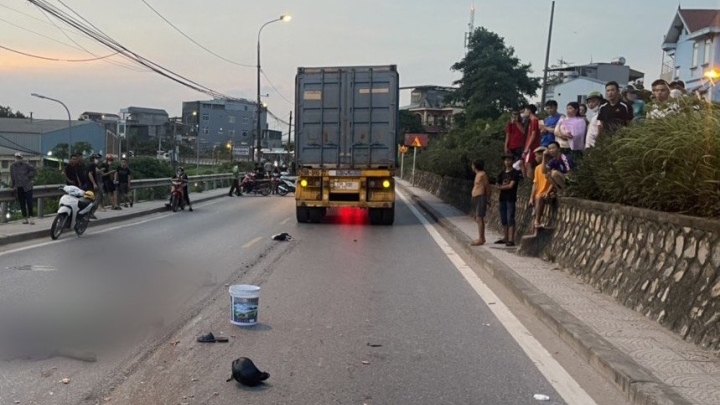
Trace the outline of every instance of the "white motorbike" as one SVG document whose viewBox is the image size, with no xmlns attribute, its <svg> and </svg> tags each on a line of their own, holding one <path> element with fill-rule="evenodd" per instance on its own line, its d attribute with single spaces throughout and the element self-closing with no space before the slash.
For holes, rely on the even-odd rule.
<svg viewBox="0 0 720 405">
<path fill-rule="evenodd" d="M 75 186 L 68 185 L 61 188 L 65 193 L 60 199 L 58 210 L 51 227 L 51 238 L 54 240 L 58 238 L 65 229 L 74 229 L 78 237 L 84 233 L 87 228 L 89 221 L 89 217 L 95 204 L 95 194 L 91 191 L 85 191 Z"/>
</svg>

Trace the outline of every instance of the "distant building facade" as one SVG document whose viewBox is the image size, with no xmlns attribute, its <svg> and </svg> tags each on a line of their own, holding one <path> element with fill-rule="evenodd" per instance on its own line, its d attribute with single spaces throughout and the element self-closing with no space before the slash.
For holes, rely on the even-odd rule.
<svg viewBox="0 0 720 405">
<path fill-rule="evenodd" d="M 120 111 L 121 118 L 119 124 L 120 130 L 118 131 L 120 136 L 129 137 L 138 141 L 145 141 L 160 138 L 164 138 L 168 135 L 169 121 L 169 116 L 166 110 L 140 107 L 128 107 Z"/>
<path fill-rule="evenodd" d="M 105 153 L 117 155 L 120 153 L 119 146 L 120 148 L 120 137 L 118 134 L 118 126 L 122 118 L 118 114 L 97 112 L 83 112 L 78 119 L 81 121 L 92 121 L 96 122 L 104 127 L 106 132 L 105 139 Z"/>
<path fill-rule="evenodd" d="M 447 101 L 449 96 L 456 90 L 454 88 L 431 85 L 412 87 L 410 105 L 402 107 L 401 110 L 409 111 L 418 121 L 423 126 L 424 132 L 433 135 L 437 135 L 449 132 L 453 125 L 453 116 L 464 111 L 463 109 L 452 105 Z"/>
<path fill-rule="evenodd" d="M 709 72 L 718 72 L 720 68 L 720 9 L 677 9 L 670 27 L 664 38 L 662 46 L 664 53 L 661 78 L 669 82 L 676 80 L 682 80 L 685 84 L 686 90 L 693 92 L 697 91 L 710 101 L 720 102 L 720 87 L 712 85 L 719 80 L 715 77 L 712 83 L 707 76 Z"/>
<path fill-rule="evenodd" d="M 586 103 L 586 95 L 595 90 L 605 95 L 605 83 L 612 81 L 617 82 L 621 88 L 633 82 L 644 78 L 644 73 L 632 69 L 625 64 L 625 58 L 620 57 L 609 63 L 592 63 L 584 65 L 572 66 L 551 69 L 547 70 L 555 75 L 557 82 L 549 85 L 546 90 L 546 100 L 556 100 L 560 111 L 564 111 L 564 107 L 570 102 Z"/>
<path fill-rule="evenodd" d="M 193 139 L 199 135 L 201 147 L 207 150 L 219 145 L 224 145 L 231 141 L 234 145 L 244 145 L 249 147 L 255 145 L 254 136 L 256 127 L 257 103 L 243 99 L 217 99 L 213 100 L 203 100 L 183 102 L 182 111 L 182 122 L 185 127 L 186 136 Z M 267 113 L 263 110 L 260 115 L 261 125 L 262 130 L 267 130 Z"/>
</svg>

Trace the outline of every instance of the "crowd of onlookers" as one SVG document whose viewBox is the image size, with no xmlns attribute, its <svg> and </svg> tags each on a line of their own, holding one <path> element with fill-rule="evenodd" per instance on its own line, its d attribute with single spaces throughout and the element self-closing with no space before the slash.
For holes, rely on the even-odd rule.
<svg viewBox="0 0 720 405">
<path fill-rule="evenodd" d="M 108 203 L 113 210 L 121 210 L 121 203 L 126 208 L 133 206 L 131 187 L 132 174 L 126 158 L 122 158 L 119 167 L 113 167 L 114 161 L 114 155 L 107 154 L 104 161 L 102 155 L 96 154 L 91 156 L 89 162 L 85 165 L 83 153 L 75 153 L 70 157 L 69 162 L 61 172 L 67 185 L 72 185 L 87 191 L 93 191 L 99 211 L 105 211 Z M 24 224 L 33 224 L 33 186 L 37 171 L 33 165 L 24 160 L 23 154 L 18 151 L 15 155 L 15 161 L 10 166 L 10 185 L 19 204 Z M 89 217 L 96 219 L 94 213 Z"/>
<path fill-rule="evenodd" d="M 511 111 L 511 116 L 505 127 L 504 169 L 498 176 L 494 188 L 499 191 L 499 210 L 505 236 L 495 243 L 514 246 L 515 216 L 518 184 L 525 178 L 533 183 L 529 204 L 533 211 L 533 231 L 542 228 L 545 204 L 564 192 L 567 177 L 581 162 L 583 155 L 595 146 L 598 139 L 607 136 L 636 120 L 662 118 L 680 111 L 677 99 L 687 94 L 682 81 L 670 83 L 660 79 L 652 83 L 652 98 L 648 105 L 637 97 L 638 90 L 633 84 L 621 89 L 617 82 L 612 81 L 605 84 L 605 94 L 595 91 L 585 97 L 587 104 L 571 102 L 564 106 L 564 114 L 558 111 L 559 107 L 557 101 L 549 100 L 544 104 L 545 114 L 541 120 L 538 116 L 537 106 L 531 104 Z M 475 176 L 471 197 L 474 216 L 478 223 L 479 238 L 472 241 L 473 246 L 486 244 L 484 217 L 489 206 L 492 189 L 489 176 L 485 173 L 483 160 L 475 160 L 472 165 Z"/>
</svg>

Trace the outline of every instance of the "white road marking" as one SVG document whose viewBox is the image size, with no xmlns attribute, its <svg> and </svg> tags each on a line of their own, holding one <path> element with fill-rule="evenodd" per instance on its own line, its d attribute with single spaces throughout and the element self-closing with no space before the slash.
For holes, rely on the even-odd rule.
<svg viewBox="0 0 720 405">
<path fill-rule="evenodd" d="M 248 248 L 250 247 L 262 239 L 261 237 L 256 237 L 241 247 L 244 248 Z"/>
<path fill-rule="evenodd" d="M 73 230 L 63 232 L 64 238 L 57 240 L 38 243 L 9 250 L 0 252 L 0 257 L 11 254 L 59 243 L 63 243 L 77 239 L 77 237 Z M 85 233 L 82 237 L 88 237 L 92 235 L 100 234 L 109 232 L 154 221 L 165 218 L 176 213 L 168 213 L 151 217 L 143 220 L 121 225 L 119 225 L 108 228 Z M 203 207 L 215 204 L 226 200 L 218 200 L 216 201 L 208 201 L 207 203 L 201 202 Z M 48 237 L 49 235 L 49 228 L 48 230 Z"/>
<path fill-rule="evenodd" d="M 289 217 L 287 218 L 281 222 L 279 223 L 282 225 L 283 225 L 290 221 L 291 219 L 291 217 Z"/>
<path fill-rule="evenodd" d="M 444 253 L 488 307 L 552 386 L 568 404 L 577 404 L 592 405 L 596 403 L 579 385 L 572 377 L 532 335 L 507 307 L 477 275 L 459 256 L 444 238 L 439 233 L 410 202 L 403 193 L 397 193 L 411 210 Z"/>
</svg>

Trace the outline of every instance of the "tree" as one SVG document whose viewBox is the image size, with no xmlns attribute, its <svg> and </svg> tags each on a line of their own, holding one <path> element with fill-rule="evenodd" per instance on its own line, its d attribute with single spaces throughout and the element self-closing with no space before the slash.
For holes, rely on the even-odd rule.
<svg viewBox="0 0 720 405">
<path fill-rule="evenodd" d="M 526 96 L 534 96 L 540 87 L 540 78 L 529 76 L 533 73 L 530 64 L 522 64 L 515 54 L 514 48 L 506 46 L 503 38 L 481 26 L 473 34 L 470 40 L 468 53 L 463 59 L 452 66 L 452 70 L 463 72 L 463 77 L 453 84 L 460 86 L 452 98 L 465 106 L 468 122 L 477 119 L 494 119 L 500 116 L 506 109 L 518 106 L 526 102 Z"/>
<path fill-rule="evenodd" d="M 0 107 L 0 118 L 27 118 L 24 114 L 19 111 L 17 111 L 13 113 L 12 108 L 8 106 L 7 107 L 1 106 Z"/>
<path fill-rule="evenodd" d="M 85 152 L 89 154 L 94 151 L 92 145 L 87 142 L 81 141 L 73 144 L 73 151 L 74 153 L 81 152 L 79 153 Z"/>
</svg>

